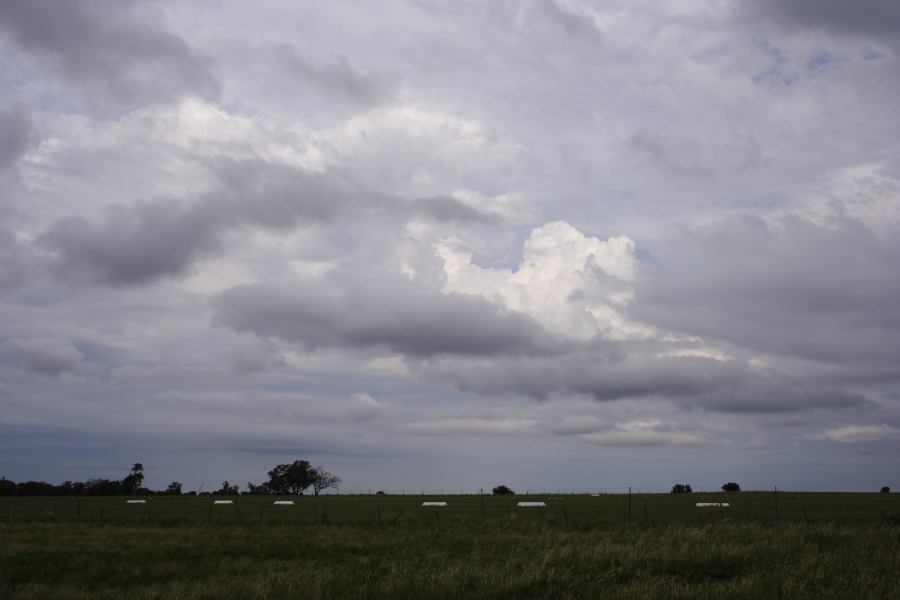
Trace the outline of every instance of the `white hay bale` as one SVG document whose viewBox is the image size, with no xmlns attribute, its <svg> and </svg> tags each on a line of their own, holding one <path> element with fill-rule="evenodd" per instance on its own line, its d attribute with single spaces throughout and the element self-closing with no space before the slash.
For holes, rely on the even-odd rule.
<svg viewBox="0 0 900 600">
<path fill-rule="evenodd" d="M 592 494 L 589 496 L 594 497 L 598 497 L 601 495 L 599 494 Z"/>
<path fill-rule="evenodd" d="M 133 500 L 126 500 L 127 505 L 128 504 L 146 504 L 146 500 L 142 499 L 137 499 Z"/>
<path fill-rule="evenodd" d="M 295 505 L 295 502 L 292 500 L 277 500 L 272 503 L 275 505 Z"/>
<path fill-rule="evenodd" d="M 709 502 L 699 502 L 694 505 L 697 507 L 729 507 L 730 505 L 729 503 Z"/>
<path fill-rule="evenodd" d="M 232 500 L 215 500 L 212 504 L 219 505 L 230 505 L 234 503 Z"/>
<path fill-rule="evenodd" d="M 444 507 L 448 506 L 448 503 L 443 501 L 424 501 L 426 502 L 422 502 L 422 506 L 440 507 Z"/>
<path fill-rule="evenodd" d="M 518 502 L 517 505 L 519 507 L 545 507 L 547 503 L 543 502 Z"/>
</svg>

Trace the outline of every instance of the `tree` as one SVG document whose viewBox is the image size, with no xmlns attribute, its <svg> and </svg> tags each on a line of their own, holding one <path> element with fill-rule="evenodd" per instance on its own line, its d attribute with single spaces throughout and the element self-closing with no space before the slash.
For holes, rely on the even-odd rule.
<svg viewBox="0 0 900 600">
<path fill-rule="evenodd" d="M 269 486 L 269 484 L 265 482 L 259 485 L 257 485 L 249 481 L 247 484 L 248 491 L 247 493 L 251 495 L 268 495 L 273 493 Z"/>
<path fill-rule="evenodd" d="M 885 486 L 880 489 L 880 493 L 886 494 L 890 493 L 890 487 L 886 486 Z"/>
<path fill-rule="evenodd" d="M 212 493 L 215 495 L 239 495 L 239 485 L 237 484 L 231 485 L 227 480 L 222 483 L 222 488 Z"/>
<path fill-rule="evenodd" d="M 0 480 L 0 496 L 12 496 L 16 494 L 16 486 L 15 482 L 2 477 Z"/>
<path fill-rule="evenodd" d="M 335 488 L 340 484 L 341 480 L 340 478 L 328 472 L 319 465 L 312 469 L 313 478 L 312 481 L 312 486 L 314 491 L 314 495 L 318 496 L 323 489 L 331 488 Z"/>
<path fill-rule="evenodd" d="M 492 495 L 513 495 L 516 493 L 511 489 L 504 485 L 498 485 L 492 489 Z"/>
<path fill-rule="evenodd" d="M 304 490 L 313 484 L 314 474 L 309 462 L 305 460 L 297 460 L 290 464 L 277 465 L 274 469 L 268 472 L 269 480 L 268 485 L 271 490 L 276 494 L 302 495 Z"/>
<path fill-rule="evenodd" d="M 180 496 L 182 493 L 182 484 L 179 482 L 174 482 L 169 484 L 168 488 L 166 489 L 165 494 L 170 495 L 176 495 Z"/>
<path fill-rule="evenodd" d="M 721 489 L 726 492 L 737 492 L 741 491 L 739 484 L 732 482 L 728 482 L 723 485 Z"/>
<path fill-rule="evenodd" d="M 692 489 L 690 484 L 675 484 L 672 489 L 670 493 L 675 494 L 688 493 L 692 493 Z"/>
<path fill-rule="evenodd" d="M 142 485 L 144 479 L 143 466 L 141 463 L 135 463 L 130 472 L 122 481 L 122 487 L 125 493 L 133 495 L 138 493 Z"/>
</svg>

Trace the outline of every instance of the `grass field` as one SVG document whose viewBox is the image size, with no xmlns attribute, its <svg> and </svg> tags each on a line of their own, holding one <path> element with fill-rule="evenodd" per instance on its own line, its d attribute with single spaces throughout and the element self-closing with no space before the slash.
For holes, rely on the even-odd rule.
<svg viewBox="0 0 900 600">
<path fill-rule="evenodd" d="M 272 497 L 237 497 L 233 506 L 211 506 L 212 497 L 148 497 L 146 505 L 127 505 L 124 498 L 21 498 L 12 502 L 0 527 L 0 598 L 587 598 L 895 598 L 900 597 L 900 497 L 892 494 L 778 494 L 778 519 L 773 493 L 632 495 L 630 524 L 627 496 L 527 496 L 548 502 L 546 509 L 516 509 L 517 497 L 443 496 L 450 506 L 431 510 L 420 505 L 435 496 L 334 496 L 294 498 L 296 506 L 275 507 Z M 698 501 L 730 501 L 728 509 L 694 508 Z"/>
</svg>

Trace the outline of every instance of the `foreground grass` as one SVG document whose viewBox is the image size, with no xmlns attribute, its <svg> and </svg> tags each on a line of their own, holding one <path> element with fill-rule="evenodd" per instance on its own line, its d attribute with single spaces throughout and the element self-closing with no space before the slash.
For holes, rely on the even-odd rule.
<svg viewBox="0 0 900 600">
<path fill-rule="evenodd" d="M 889 525 L 730 523 L 571 527 L 536 522 L 486 523 L 446 522 L 411 522 L 394 525 L 222 524 L 186 524 L 0 523 L 0 597 L 14 599 L 59 598 L 383 598 L 808 598 L 900 598 L 900 528 Z"/>
</svg>

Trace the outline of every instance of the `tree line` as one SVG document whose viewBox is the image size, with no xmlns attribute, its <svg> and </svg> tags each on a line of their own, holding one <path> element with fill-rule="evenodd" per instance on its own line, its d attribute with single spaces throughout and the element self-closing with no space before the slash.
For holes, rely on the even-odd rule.
<svg viewBox="0 0 900 600">
<path fill-rule="evenodd" d="M 134 463 L 130 471 L 120 480 L 103 478 L 89 479 L 85 481 L 65 481 L 58 485 L 40 481 L 15 482 L 0 476 L 0 496 L 102 496 L 137 495 L 141 496 L 158 495 L 237 495 L 242 494 L 265 495 L 302 495 L 309 489 L 317 496 L 325 489 L 338 487 L 341 481 L 340 477 L 332 474 L 319 465 L 313 467 L 309 461 L 297 459 L 292 463 L 277 465 L 267 473 L 269 479 L 259 484 L 248 482 L 245 490 L 241 491 L 241 486 L 224 481 L 219 489 L 208 491 L 201 490 L 184 492 L 181 482 L 173 481 L 163 490 L 153 490 L 144 486 L 144 468 L 142 463 Z"/>
</svg>

